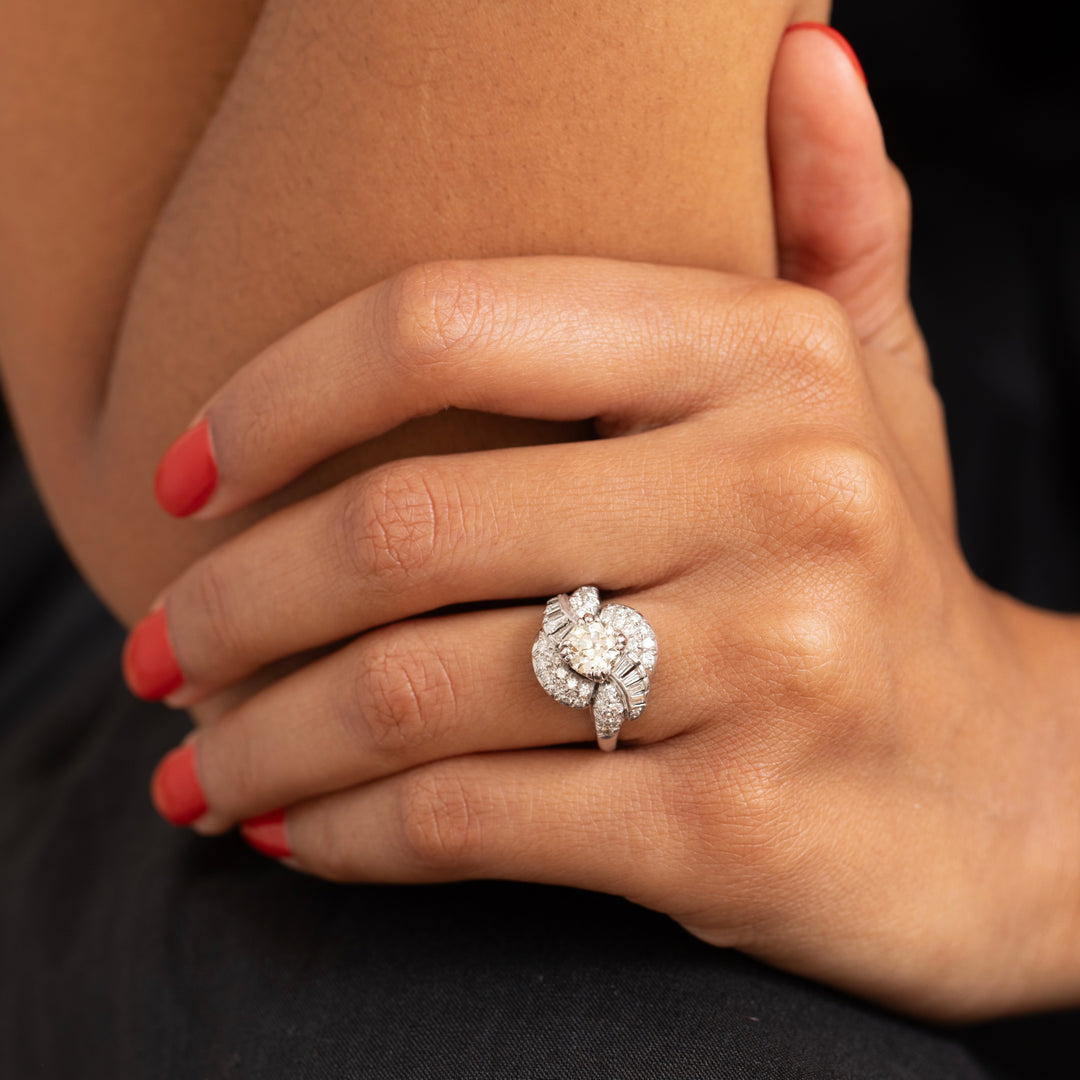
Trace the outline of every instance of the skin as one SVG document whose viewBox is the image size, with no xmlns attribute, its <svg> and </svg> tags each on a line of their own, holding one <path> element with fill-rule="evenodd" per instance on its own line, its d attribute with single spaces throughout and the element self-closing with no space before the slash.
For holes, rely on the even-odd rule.
<svg viewBox="0 0 1080 1080">
<path fill-rule="evenodd" d="M 259 3 L 171 0 L 150 4 L 111 0 L 77 4 L 4 0 L 0 7 L 0 160 L 0 372 L 9 409 L 50 512 L 76 558 L 97 578 L 95 554 L 77 543 L 80 521 L 105 523 L 123 510 L 109 502 L 103 472 L 124 466 L 103 460 L 97 451 L 103 407 L 125 311 L 151 232 L 233 74 L 259 11 Z"/>
<path fill-rule="evenodd" d="M 410 454 L 580 437 L 588 429 L 456 414 L 423 419 L 364 445 L 242 516 L 182 530 L 160 513 L 150 496 L 153 465 L 173 435 L 228 376 L 275 338 L 334 302 L 410 265 L 438 258 L 554 253 L 595 255 L 768 273 L 775 261 L 764 132 L 767 83 L 777 42 L 787 22 L 828 15 L 820 0 L 621 0 L 584 6 L 560 0 L 543 5 L 406 0 L 361 4 L 322 0 L 150 5 L 118 0 L 78 8 L 5 0 L 0 45 L 0 156 L 18 166 L 0 170 L 0 344 L 6 393 L 33 471 L 58 529 L 91 584 L 124 622 L 131 622 L 185 565 L 269 511 L 375 464 Z"/>
<path fill-rule="evenodd" d="M 870 98 L 842 50 L 823 33 L 801 32 L 786 37 L 775 62 L 770 119 L 779 261 L 791 283 L 713 271 L 565 257 L 432 263 L 412 269 L 329 308 L 254 358 L 205 406 L 222 476 L 203 517 L 229 516 L 356 437 L 447 405 L 565 421 L 599 417 L 601 441 L 416 457 L 379 467 L 274 515 L 197 562 L 165 593 L 165 608 L 188 699 L 214 694 L 279 656 L 353 639 L 245 701 L 194 734 L 195 761 L 210 810 L 195 826 L 208 834 L 284 805 L 290 865 L 335 881 L 431 881 L 504 876 L 611 891 L 669 914 L 694 934 L 921 1016 L 956 1021 L 1077 1002 L 1080 790 L 1076 620 L 1028 609 L 976 582 L 957 547 L 945 428 L 906 291 L 908 211 L 904 186 L 886 157 Z M 646 613 L 662 646 L 648 709 L 612 755 L 578 747 L 589 720 L 544 698 L 524 661 L 540 619 L 535 604 L 483 610 L 483 602 L 550 595 L 586 581 Z M 432 607 L 478 601 L 480 610 L 431 616 Z"/>
</svg>

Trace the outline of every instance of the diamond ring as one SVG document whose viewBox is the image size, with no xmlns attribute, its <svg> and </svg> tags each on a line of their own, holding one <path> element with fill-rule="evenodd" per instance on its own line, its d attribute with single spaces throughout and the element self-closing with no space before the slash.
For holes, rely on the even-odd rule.
<svg viewBox="0 0 1080 1080">
<path fill-rule="evenodd" d="M 647 704 L 650 677 L 655 668 L 658 652 L 657 638 L 647 621 L 634 608 L 611 602 L 601 605 L 597 587 L 582 586 L 569 595 L 563 593 L 547 601 L 541 630 L 532 647 L 533 668 L 540 685 L 554 700 L 573 708 L 592 707 L 598 744 L 602 750 L 614 750 L 623 721 L 637 719 Z"/>
</svg>

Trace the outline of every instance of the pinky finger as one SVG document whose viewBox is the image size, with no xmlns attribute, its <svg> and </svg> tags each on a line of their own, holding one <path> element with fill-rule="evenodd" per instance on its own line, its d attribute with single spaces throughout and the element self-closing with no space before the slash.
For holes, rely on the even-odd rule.
<svg viewBox="0 0 1080 1080">
<path fill-rule="evenodd" d="M 675 856 L 679 832 L 667 821 L 655 774 L 655 758 L 628 750 L 609 755 L 579 748 L 492 753 L 453 758 L 291 807 L 286 815 L 269 816 L 244 826 L 244 836 L 257 848 L 315 876 L 338 882 L 417 883 L 496 878 L 575 886 L 627 896 L 647 903 L 650 882 L 658 888 L 665 876 L 656 860 Z"/>
</svg>

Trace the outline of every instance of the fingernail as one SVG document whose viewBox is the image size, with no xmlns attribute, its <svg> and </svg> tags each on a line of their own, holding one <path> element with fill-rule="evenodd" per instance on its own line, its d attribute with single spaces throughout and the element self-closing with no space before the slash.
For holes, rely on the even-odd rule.
<svg viewBox="0 0 1080 1080">
<path fill-rule="evenodd" d="M 825 34 L 841 47 L 864 84 L 868 84 L 865 72 L 858 57 L 850 43 L 841 33 L 834 28 L 826 24 L 812 21 L 806 21 L 789 25 L 784 34 L 799 30 L 814 30 Z"/>
<path fill-rule="evenodd" d="M 188 743 L 168 753 L 158 765 L 151 782 L 151 794 L 153 803 L 159 814 L 174 825 L 187 826 L 205 814 L 208 808 L 196 771 L 194 757 L 195 747 L 193 743 Z"/>
<path fill-rule="evenodd" d="M 211 443 L 208 420 L 204 418 L 186 431 L 169 447 L 159 463 L 154 482 L 155 496 L 160 506 L 171 515 L 178 517 L 188 516 L 204 506 L 217 487 L 218 471 Z"/>
<path fill-rule="evenodd" d="M 284 810 L 278 810 L 243 822 L 240 833 L 250 845 L 263 854 L 276 859 L 289 858 L 292 853 L 287 840 Z"/>
<path fill-rule="evenodd" d="M 160 700 L 178 689 L 185 680 L 176 660 L 169 636 L 165 608 L 160 608 L 143 618 L 132 630 L 125 644 L 123 656 L 123 673 L 128 686 L 135 695 L 146 700 Z"/>
</svg>

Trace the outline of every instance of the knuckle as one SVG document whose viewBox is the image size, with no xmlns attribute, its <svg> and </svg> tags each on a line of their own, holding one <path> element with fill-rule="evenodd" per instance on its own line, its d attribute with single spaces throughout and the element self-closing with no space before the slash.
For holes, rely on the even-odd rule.
<svg viewBox="0 0 1080 1080">
<path fill-rule="evenodd" d="M 388 284 L 382 310 L 384 339 L 392 359 L 407 369 L 427 369 L 466 356 L 491 335 L 499 320 L 500 297 L 490 272 L 471 260 L 456 260 L 420 264 L 400 272 Z"/>
<path fill-rule="evenodd" d="M 183 654 L 185 674 L 190 678 L 204 677 L 212 671 L 228 667 L 230 662 L 242 657 L 244 652 L 242 634 L 236 615 L 238 609 L 234 577 L 220 559 L 212 555 L 199 565 L 184 586 L 182 593 L 184 608 L 198 613 L 198 637 L 181 634 L 177 643 Z"/>
<path fill-rule="evenodd" d="M 477 864 L 482 844 L 480 817 L 473 797 L 463 780 L 445 767 L 434 767 L 411 774 L 403 784 L 400 807 L 400 837 L 406 860 L 419 868 L 431 870 L 461 870 Z"/>
<path fill-rule="evenodd" d="M 460 517 L 458 494 L 436 470 L 426 468 L 417 460 L 405 460 L 379 467 L 353 484 L 344 499 L 340 516 L 342 539 L 347 565 L 360 576 L 384 581 L 389 588 L 405 580 L 413 581 L 428 573 L 439 558 L 444 540 L 458 535 L 458 531 L 446 523 L 452 517 Z"/>
<path fill-rule="evenodd" d="M 846 402 L 852 391 L 862 385 L 860 358 L 857 336 L 845 310 L 839 302 L 822 292 L 783 282 L 773 282 L 760 286 L 769 293 L 764 307 L 767 313 L 759 351 L 768 360 L 769 374 L 786 394 L 803 401 L 823 402 L 841 393 Z"/>
<path fill-rule="evenodd" d="M 844 555 L 870 566 L 893 556 L 899 541 L 898 526 L 901 498 L 891 471 L 875 453 L 854 442 L 833 441 L 815 445 L 802 443 L 784 453 L 773 473 L 766 510 L 771 520 L 779 522 L 787 540 L 794 547 L 817 554 L 823 553 Z"/>
<path fill-rule="evenodd" d="M 756 623 L 752 641 L 744 648 L 740 661 L 748 697 L 764 719 L 774 720 L 778 713 L 784 717 L 783 725 L 767 724 L 754 729 L 749 738 L 756 740 L 751 758 L 771 763 L 790 778 L 797 776 L 806 765 L 875 753 L 891 741 L 888 719 L 895 690 L 890 657 L 895 648 L 881 628 L 880 600 L 855 587 L 822 595 L 805 594 L 779 603 Z"/>
<path fill-rule="evenodd" d="M 800 305 L 794 305 L 787 311 L 785 328 L 795 356 L 806 369 L 818 377 L 848 383 L 857 370 L 858 348 L 853 327 L 845 311 L 838 301 L 821 292 L 803 291 Z"/>
<path fill-rule="evenodd" d="M 430 752 L 439 738 L 446 718 L 453 715 L 456 705 L 456 690 L 449 666 L 436 651 L 423 649 L 422 644 L 391 631 L 375 634 L 372 645 L 361 654 L 354 704 L 345 719 L 365 749 L 391 759 L 414 758 L 418 752 Z"/>
<path fill-rule="evenodd" d="M 825 708 L 832 709 L 849 698 L 858 676 L 853 653 L 847 646 L 848 631 L 846 605 L 837 601 L 819 601 L 813 604 L 789 611 L 780 619 L 775 619 L 760 629 L 759 656 L 767 662 L 757 664 L 760 679 L 767 684 L 768 697 L 807 718 Z"/>
</svg>

